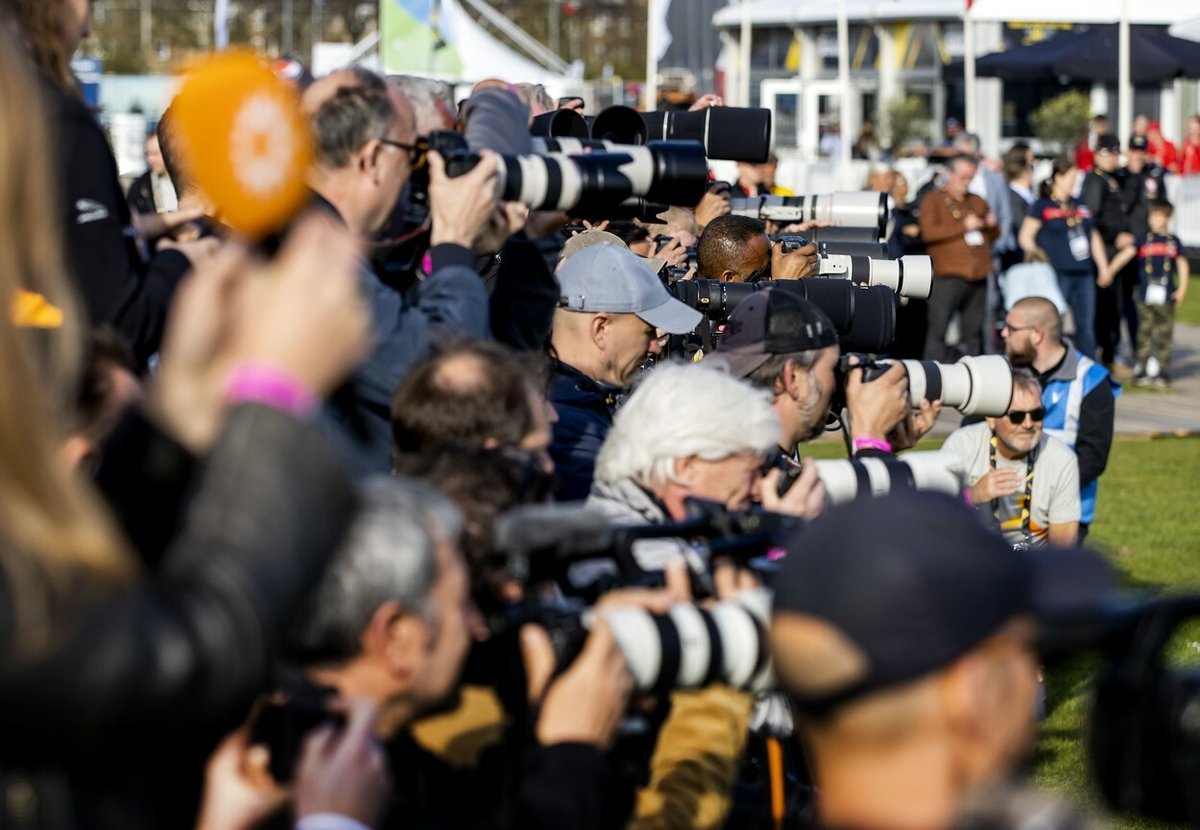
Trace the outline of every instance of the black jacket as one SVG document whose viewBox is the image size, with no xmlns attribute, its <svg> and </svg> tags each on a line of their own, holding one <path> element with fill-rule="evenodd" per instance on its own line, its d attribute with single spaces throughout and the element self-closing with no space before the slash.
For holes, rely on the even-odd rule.
<svg viewBox="0 0 1200 830">
<path fill-rule="evenodd" d="M 245 405 L 234 409 L 200 480 L 198 492 L 160 567 L 132 593 L 91 609 L 67 627 L 55 649 L 34 661 L 16 662 L 10 654 L 13 630 L 0 631 L 6 655 L 0 662 L 0 777 L 7 798 L 0 798 L 0 826 L 48 828 L 136 828 L 193 826 L 205 758 L 217 741 L 244 718 L 256 694 L 267 685 L 277 634 L 300 596 L 315 583 L 353 516 L 357 502 L 347 478 L 313 427 L 267 407 Z"/>
<path fill-rule="evenodd" d="M 53 136 L 61 216 L 68 265 L 92 324 L 110 324 L 129 344 L 140 366 L 157 350 L 173 291 L 190 266 L 187 258 L 177 251 L 166 251 L 147 266 L 138 251 L 128 204 L 120 186 L 116 162 L 98 122 L 84 102 L 44 84 Z"/>
<path fill-rule="evenodd" d="M 554 362 L 549 398 L 558 416 L 549 450 L 555 464 L 558 483 L 556 498 L 563 501 L 574 501 L 586 499 L 591 488 L 596 460 L 601 446 L 612 424 L 620 388 L 594 381 L 575 368 L 561 362 Z"/>
</svg>

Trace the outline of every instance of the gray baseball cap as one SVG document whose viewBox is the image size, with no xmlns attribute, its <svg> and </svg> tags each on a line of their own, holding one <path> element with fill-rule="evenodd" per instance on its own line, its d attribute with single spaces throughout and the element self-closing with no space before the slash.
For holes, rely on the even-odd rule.
<svg viewBox="0 0 1200 830">
<path fill-rule="evenodd" d="M 672 334 L 683 334 L 693 331 L 702 320 L 702 314 L 673 298 L 646 260 L 629 251 L 627 247 L 611 244 L 596 244 L 576 252 L 563 262 L 557 273 L 560 289 L 559 307 L 570 311 L 632 313 L 647 323 Z"/>
</svg>

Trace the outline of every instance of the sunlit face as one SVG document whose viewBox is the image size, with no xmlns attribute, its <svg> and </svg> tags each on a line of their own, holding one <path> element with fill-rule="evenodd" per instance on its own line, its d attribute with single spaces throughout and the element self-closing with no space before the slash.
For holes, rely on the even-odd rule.
<svg viewBox="0 0 1200 830">
<path fill-rule="evenodd" d="M 795 437 L 797 443 L 812 439 L 823 431 L 836 386 L 835 371 L 840 352 L 839 346 L 834 345 L 825 348 L 805 378 L 807 391 L 798 402 L 800 427 L 800 434 Z"/>
<path fill-rule="evenodd" d="M 1023 457 L 1033 450 L 1041 439 L 1043 428 L 1042 421 L 1033 419 L 1031 412 L 1042 407 L 1041 397 L 1031 389 L 1015 385 L 1013 399 L 1009 412 L 1013 414 L 1026 413 L 1019 424 L 1012 424 L 1009 415 L 987 419 L 999 442 L 1008 450 L 1008 454 L 1013 457 Z"/>
<path fill-rule="evenodd" d="M 1162 235 L 1167 232 L 1170 216 L 1167 212 L 1159 210 L 1152 209 L 1149 214 L 1148 219 L 1148 224 L 1151 231 L 1156 234 Z"/>
<path fill-rule="evenodd" d="M 627 386 L 648 357 L 661 353 L 660 331 L 634 314 L 609 314 L 605 330 L 605 343 L 607 371 L 603 380 L 618 386 Z"/>
<path fill-rule="evenodd" d="M 763 457 L 760 453 L 742 452 L 713 461 L 695 458 L 691 460 L 690 474 L 687 483 L 689 487 L 689 496 L 723 504 L 728 510 L 735 511 L 744 509 L 749 506 L 755 494 L 762 474 Z"/>
<path fill-rule="evenodd" d="M 1075 191 L 1079 171 L 1077 167 L 1072 167 L 1061 173 L 1054 175 L 1053 180 L 1053 194 L 1057 199 L 1061 200 L 1069 198 Z"/>
<path fill-rule="evenodd" d="M 1037 355 L 1035 337 L 1039 336 L 1040 330 L 1029 322 L 1019 311 L 1013 310 L 1006 315 L 1001 335 L 1005 343 L 1006 354 L 1010 362 L 1015 366 L 1031 366 Z"/>
<path fill-rule="evenodd" d="M 756 275 L 761 278 L 769 277 L 769 269 L 771 258 L 771 244 L 765 233 L 751 239 L 746 245 L 745 252 L 736 275 L 732 277 L 730 281 L 737 282 L 743 282 L 749 277 Z"/>
<path fill-rule="evenodd" d="M 954 163 L 948 173 L 945 187 L 947 192 L 955 199 L 962 199 L 966 196 L 971 182 L 976 172 L 976 166 L 960 159 Z"/>
<path fill-rule="evenodd" d="M 475 611 L 470 598 L 468 573 L 460 554 L 454 546 L 444 542 L 439 545 L 437 552 L 439 575 L 429 595 L 435 618 L 428 625 L 428 643 L 423 666 L 413 672 L 414 682 L 412 694 L 417 705 L 432 705 L 446 698 L 456 686 L 471 641 L 470 628 Z"/>
</svg>

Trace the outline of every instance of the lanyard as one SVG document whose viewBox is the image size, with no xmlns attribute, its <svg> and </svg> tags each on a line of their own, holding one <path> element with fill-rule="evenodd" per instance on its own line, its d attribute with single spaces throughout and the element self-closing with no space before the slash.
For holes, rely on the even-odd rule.
<svg viewBox="0 0 1200 830">
<path fill-rule="evenodd" d="M 947 207 L 955 221 L 962 222 L 963 218 L 963 212 L 950 196 L 944 188 L 942 191 Z M 968 208 L 965 215 L 975 215 L 973 211 Z M 968 197 L 964 197 L 963 206 L 965 207 L 967 203 L 969 195 L 968 193 Z"/>
<path fill-rule="evenodd" d="M 1021 526 L 1023 537 L 1027 539 L 1031 536 L 1030 530 L 1033 481 L 1036 447 L 1027 456 L 1027 467 L 1025 477 L 1025 491 L 1020 505 L 1021 513 Z M 989 456 L 989 465 L 991 470 L 995 470 L 997 466 L 997 452 L 998 440 L 993 431 L 990 441 Z M 1000 499 L 992 499 L 992 507 L 993 515 L 999 525 L 1003 525 L 999 510 L 1000 504 Z"/>
<path fill-rule="evenodd" d="M 1071 204 L 1067 199 L 1056 203 L 1063 215 L 1063 218 L 1066 223 L 1068 228 L 1073 228 L 1079 223 L 1078 212 L 1077 208 Z"/>
</svg>

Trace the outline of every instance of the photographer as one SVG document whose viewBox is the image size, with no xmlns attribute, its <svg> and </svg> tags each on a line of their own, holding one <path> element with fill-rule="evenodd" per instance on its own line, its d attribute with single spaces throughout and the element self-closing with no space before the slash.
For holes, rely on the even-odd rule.
<svg viewBox="0 0 1200 830">
<path fill-rule="evenodd" d="M 838 383 L 837 371 L 840 349 L 832 322 L 815 304 L 787 291 L 769 289 L 743 300 L 729 316 L 728 332 L 722 339 L 715 354 L 735 375 L 772 394 L 772 405 L 783 427 L 777 443 L 785 456 L 794 458 L 797 445 L 817 437 L 824 428 Z M 898 363 L 876 380 L 864 384 L 860 372 L 849 371 L 844 382 L 853 451 L 875 453 L 905 448 L 930 429 L 937 416 L 938 406 L 923 405 L 916 419 L 910 420 L 907 374 Z"/>
<path fill-rule="evenodd" d="M 762 279 L 799 279 L 815 275 L 817 268 L 816 246 L 811 244 L 787 252 L 782 241 L 772 244 L 767 235 L 765 225 L 757 219 L 734 215 L 723 215 L 710 222 L 701 235 L 697 244 L 697 278 L 738 282 L 755 282 Z"/>
<path fill-rule="evenodd" d="M 814 761 L 819 822 L 826 827 L 943 830 L 953 827 L 967 799 L 1003 785 L 1020 767 L 1033 746 L 1040 625 L 1062 621 L 1096 606 L 1111 582 L 1111 572 L 1101 558 L 1085 550 L 1015 551 L 954 497 L 909 491 L 875 499 L 867 520 L 858 504 L 833 508 L 798 535 L 777 576 L 771 634 L 776 673 L 797 706 L 798 725 Z"/>
<path fill-rule="evenodd" d="M 473 170 L 456 179 L 445 178 L 441 157 L 431 152 L 425 162 L 430 166 L 431 273 L 417 285 L 411 298 L 382 282 L 376 274 L 365 269 L 362 278 L 371 298 L 376 344 L 371 356 L 355 375 L 347 391 L 336 400 L 333 418 L 359 439 L 360 445 L 353 450 L 355 465 L 360 473 L 385 472 L 390 468 L 389 416 L 392 393 L 411 365 L 424 356 L 436 338 L 450 332 L 481 338 L 488 336 L 488 296 L 474 267 L 475 258 L 470 249 L 477 232 L 496 206 L 493 185 L 495 158 L 486 158 Z M 316 157 L 309 181 L 320 203 L 355 233 L 365 238 L 382 230 L 415 166 L 423 161 L 417 154 L 413 113 L 409 107 L 398 113 L 382 81 L 366 71 L 323 78 L 307 90 L 304 101 L 317 140 Z"/>
<path fill-rule="evenodd" d="M 460 671 L 467 654 L 474 611 L 468 593 L 468 576 L 458 549 L 463 524 L 448 499 L 414 480 L 393 478 L 373 480 L 364 490 L 366 502 L 345 543 L 287 635 L 286 650 L 305 674 L 284 690 L 291 700 L 331 698 L 334 694 L 371 700 L 380 707 L 380 733 L 398 770 L 393 801 L 380 827 L 462 826 L 463 820 L 504 822 L 496 813 L 498 790 L 516 784 L 515 809 L 513 827 L 591 827 L 598 819 L 604 781 L 603 750 L 611 739 L 632 687 L 620 653 L 602 622 L 594 627 L 580 656 L 547 687 L 548 672 L 530 671 L 532 695 L 543 700 L 535 729 L 536 741 L 526 749 L 522 770 L 507 769 L 467 804 L 433 797 L 448 771 L 411 766 L 412 748 L 398 731 L 444 702 L 458 686 Z M 433 743 L 443 743 L 446 725 L 428 722 L 422 734 Z M 536 631 L 528 654 L 545 660 Z"/>
<path fill-rule="evenodd" d="M 1013 399 L 1009 410 L 1004 416 L 987 418 L 983 422 L 960 428 L 947 438 L 942 450 L 954 458 L 954 468 L 967 485 L 963 498 L 983 514 L 990 516 L 994 525 L 1011 545 L 1029 547 L 1046 545 L 1069 546 L 1076 544 L 1080 512 L 1078 468 L 1074 453 L 1059 441 L 1043 434 L 1043 421 L 1046 415 L 1041 399 L 1041 387 L 1029 369 L 1019 368 L 1013 371 Z"/>
<path fill-rule="evenodd" d="M 703 316 L 672 297 L 647 262 L 622 246 L 600 244 L 587 247 L 564 261 L 558 272 L 561 296 L 555 313 L 551 341 L 553 360 L 550 399 L 558 415 L 550 451 L 559 475 L 558 499 L 582 500 L 591 488 L 596 457 L 612 423 L 619 396 L 649 355 L 658 354 L 661 334 L 685 334 L 696 328 Z"/>
</svg>

